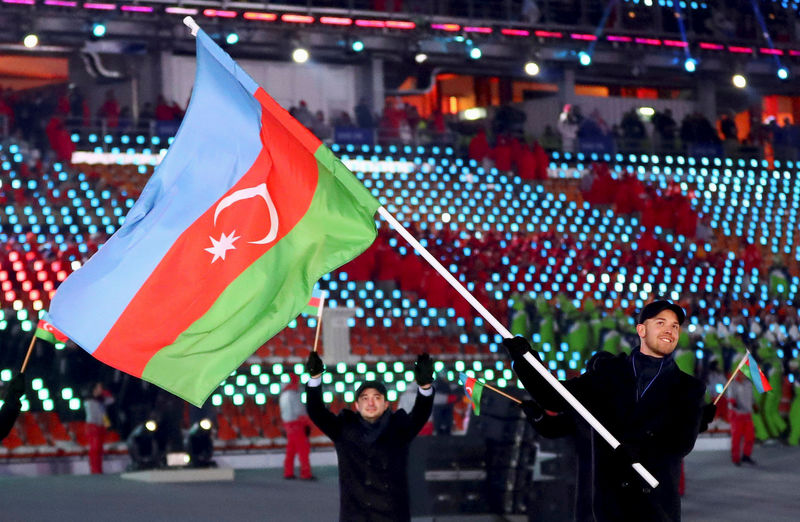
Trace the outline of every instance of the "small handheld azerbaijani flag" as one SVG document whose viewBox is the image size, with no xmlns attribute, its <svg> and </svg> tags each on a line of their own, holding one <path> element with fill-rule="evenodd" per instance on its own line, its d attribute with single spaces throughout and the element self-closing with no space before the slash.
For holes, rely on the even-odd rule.
<svg viewBox="0 0 800 522">
<path fill-rule="evenodd" d="M 173 143 L 126 217 L 124 223 L 90 260 L 59 285 L 49 310 L 54 325 L 95 358 L 115 368 L 155 384 L 200 407 L 210 394 L 259 347 L 290 323 L 305 307 L 319 278 L 363 253 L 377 236 L 374 214 L 381 205 L 325 145 L 286 111 L 202 30 L 196 31 L 197 70 L 190 103 Z"/>
<path fill-rule="evenodd" d="M 767 378 L 763 373 L 752 355 L 748 350 L 746 364 L 742 366 L 741 370 L 753 383 L 758 393 L 762 393 L 773 390 Z M 757 377 L 753 378 L 755 374 Z"/>
<path fill-rule="evenodd" d="M 480 381 L 463 373 L 460 373 L 460 380 L 464 383 L 465 391 L 472 403 L 476 416 L 480 415 L 480 404 L 482 393 L 484 386 Z"/>
<path fill-rule="evenodd" d="M 43 316 L 39 321 L 36 329 L 34 333 L 35 337 L 54 344 L 60 342 L 65 343 L 68 341 L 68 337 L 53 326 L 49 321 L 49 317 L 45 311 Z"/>
<path fill-rule="evenodd" d="M 316 315 L 317 317 L 321 317 L 324 306 L 324 302 L 326 297 L 326 292 L 319 290 L 315 289 L 313 293 L 311 298 L 306 306 L 301 313 L 312 315 Z"/>
</svg>

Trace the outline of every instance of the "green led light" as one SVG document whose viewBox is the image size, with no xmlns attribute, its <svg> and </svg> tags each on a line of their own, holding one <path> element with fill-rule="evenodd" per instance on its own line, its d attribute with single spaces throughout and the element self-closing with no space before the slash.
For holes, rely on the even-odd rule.
<svg viewBox="0 0 800 522">
<path fill-rule="evenodd" d="M 340 363 L 337 363 L 335 368 L 337 373 L 342 374 L 346 372 L 347 371 L 347 367 L 346 363 L 342 362 L 338 362 Z"/>
<path fill-rule="evenodd" d="M 394 374 L 390 372 L 386 372 L 383 377 L 383 378 L 386 383 L 390 383 L 394 381 Z"/>
<path fill-rule="evenodd" d="M 363 362 L 358 362 L 356 366 L 356 372 L 360 374 L 364 374 L 367 370 L 367 364 Z"/>
<path fill-rule="evenodd" d="M 346 372 L 344 376 L 344 379 L 346 383 L 353 383 L 355 378 L 354 373 L 350 372 Z"/>
<path fill-rule="evenodd" d="M 279 379 L 281 383 L 285 384 L 290 382 L 292 380 L 291 379 L 290 375 L 286 374 L 282 374 Z"/>
<path fill-rule="evenodd" d="M 395 401 L 397 398 L 397 392 L 394 390 L 388 390 L 387 393 L 387 399 L 390 401 Z"/>
<path fill-rule="evenodd" d="M 399 380 L 396 384 L 396 390 L 401 393 L 407 390 L 407 385 L 405 381 Z"/>
<path fill-rule="evenodd" d="M 47 399 L 43 401 L 42 406 L 44 411 L 52 411 L 54 408 L 54 404 L 52 400 L 51 399 Z"/>
<path fill-rule="evenodd" d="M 73 398 L 69 400 L 69 409 L 75 411 L 75 410 L 79 410 L 81 407 L 81 402 L 79 398 Z"/>
<path fill-rule="evenodd" d="M 333 380 L 332 374 L 328 373 L 324 373 L 322 376 L 322 382 L 326 384 L 330 384 Z"/>
<path fill-rule="evenodd" d="M 463 372 L 465 370 L 465 366 L 464 362 L 460 360 L 455 362 L 455 370 L 459 372 Z"/>
<path fill-rule="evenodd" d="M 493 380 L 495 376 L 495 374 L 493 370 L 491 369 L 486 369 L 484 373 L 484 378 L 487 380 Z"/>
<path fill-rule="evenodd" d="M 436 361 L 434 364 L 434 369 L 436 372 L 440 372 L 444 370 L 445 366 L 444 362 L 442 361 Z"/>
<path fill-rule="evenodd" d="M 211 396 L 212 401 L 212 405 L 218 407 L 222 405 L 223 399 L 222 395 L 218 394 L 215 394 Z"/>
<path fill-rule="evenodd" d="M 281 390 L 281 387 L 279 383 L 274 383 L 270 384 L 269 389 L 270 394 L 275 395 L 279 395 Z"/>
<path fill-rule="evenodd" d="M 345 383 L 340 381 L 335 383 L 334 388 L 337 393 L 343 393 L 345 389 Z"/>
<path fill-rule="evenodd" d="M 344 398 L 345 402 L 354 402 L 354 392 L 352 391 L 346 391 L 344 394 Z"/>
<path fill-rule="evenodd" d="M 261 366 L 260 364 L 254 364 L 250 366 L 250 371 L 251 375 L 256 376 L 260 375 L 262 371 Z"/>
<path fill-rule="evenodd" d="M 225 384 L 223 387 L 223 393 L 227 396 L 232 396 L 234 393 L 235 389 L 233 385 L 231 384 Z"/>
<path fill-rule="evenodd" d="M 503 388 L 507 386 L 507 382 L 506 380 L 501 378 L 502 379 L 498 379 L 497 383 L 498 387 Z"/>
<path fill-rule="evenodd" d="M 74 397 L 73 396 L 73 390 L 70 388 L 66 388 L 62 389 L 61 394 L 63 400 L 69 400 Z"/>
<path fill-rule="evenodd" d="M 473 369 L 476 371 L 481 371 L 483 366 L 481 361 L 477 360 L 473 361 Z"/>
<path fill-rule="evenodd" d="M 247 379 L 246 375 L 238 375 L 235 380 L 236 385 L 240 387 L 245 386 L 247 383 Z"/>
<path fill-rule="evenodd" d="M 376 376 L 375 372 L 371 371 L 368 371 L 365 376 L 365 380 L 376 380 Z"/>
<path fill-rule="evenodd" d="M 272 372 L 274 375 L 278 375 L 283 373 L 283 365 L 278 363 L 274 363 L 272 368 Z"/>
<path fill-rule="evenodd" d="M 38 390 L 42 388 L 43 386 L 43 380 L 40 378 L 33 378 L 31 382 L 31 388 L 34 390 Z"/>
<path fill-rule="evenodd" d="M 404 370 L 404 363 L 401 361 L 396 361 L 393 365 L 394 372 L 397 373 L 402 373 Z"/>
<path fill-rule="evenodd" d="M 251 396 L 255 395 L 257 391 L 256 385 L 253 383 L 249 383 L 245 388 L 246 393 Z"/>
<path fill-rule="evenodd" d="M 244 397 L 242 394 L 238 393 L 233 396 L 233 404 L 237 406 L 239 406 L 243 405 L 244 401 Z"/>
<path fill-rule="evenodd" d="M 410 370 L 409 370 L 404 373 L 405 380 L 408 382 L 412 382 L 414 380 L 415 376 L 414 377 L 414 372 Z"/>
<path fill-rule="evenodd" d="M 50 397 L 49 391 L 47 388 L 43 388 L 39 390 L 37 394 L 40 401 L 48 400 Z"/>
<path fill-rule="evenodd" d="M 26 332 L 30 332 L 33 328 L 33 323 L 30 321 L 25 320 L 27 321 L 23 321 L 19 324 L 21 325 L 21 329 Z M 26 411 L 28 410 L 24 410 L 22 411 Z"/>
<path fill-rule="evenodd" d="M 55 344 L 55 349 L 61 351 L 59 350 L 64 350 L 66 346 L 65 343 L 57 342 Z"/>
<path fill-rule="evenodd" d="M 0 329 L 5 330 L 7 329 L 8 325 L 7 321 L 3 320 L 1 321 L 0 322 Z"/>
<path fill-rule="evenodd" d="M 294 363 L 294 373 L 298 375 L 299 375 L 305 372 L 304 364 L 300 363 L 296 363 L 295 365 Z"/>
<path fill-rule="evenodd" d="M 18 310 L 16 314 L 17 316 L 18 321 L 24 321 L 28 319 L 28 313 L 26 309 L 20 309 L 22 310 Z"/>
<path fill-rule="evenodd" d="M 382 362 L 378 362 L 376 366 L 376 370 L 378 373 L 382 373 L 386 372 L 387 365 L 386 364 L 386 363 L 381 361 Z"/>
<path fill-rule="evenodd" d="M 257 393 L 255 396 L 255 403 L 258 405 L 262 405 L 266 404 L 267 401 L 266 396 L 264 393 Z"/>
<path fill-rule="evenodd" d="M 504 379 L 509 380 L 513 379 L 514 375 L 513 371 L 510 369 L 504 369 L 502 373 Z"/>
<path fill-rule="evenodd" d="M 452 382 L 457 380 L 459 378 L 458 377 L 455 372 L 451 371 L 448 371 L 447 374 L 447 380 Z"/>
<path fill-rule="evenodd" d="M 262 385 L 266 385 L 269 383 L 270 379 L 269 374 L 265 373 L 262 373 L 259 377 L 259 383 Z"/>
<path fill-rule="evenodd" d="M 333 402 L 333 394 L 329 391 L 325 391 L 327 392 L 323 392 L 323 400 L 325 403 L 329 403 Z"/>
</svg>

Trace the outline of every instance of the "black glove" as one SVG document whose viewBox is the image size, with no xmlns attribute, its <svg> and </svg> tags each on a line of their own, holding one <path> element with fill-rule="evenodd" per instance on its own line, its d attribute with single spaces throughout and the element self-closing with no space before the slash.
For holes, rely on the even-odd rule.
<svg viewBox="0 0 800 522">
<path fill-rule="evenodd" d="M 520 407 L 523 411 L 528 419 L 533 421 L 537 421 L 541 419 L 544 415 L 544 411 L 535 401 L 531 400 L 524 400 L 520 405 Z"/>
<path fill-rule="evenodd" d="M 416 383 L 420 386 L 425 386 L 431 384 L 434 379 L 434 363 L 428 353 L 423 353 L 418 356 L 414 367 L 414 371 Z"/>
<path fill-rule="evenodd" d="M 626 471 L 631 469 L 633 463 L 640 462 L 640 452 L 638 447 L 624 443 L 621 443 L 612 453 L 614 461 L 618 465 L 620 469 Z"/>
<path fill-rule="evenodd" d="M 615 358 L 614 355 L 609 352 L 603 351 L 598 351 L 591 357 L 587 363 L 586 367 L 588 372 L 593 372 L 597 371 L 604 366 L 606 362 Z"/>
<path fill-rule="evenodd" d="M 712 402 L 702 407 L 700 427 L 699 432 L 701 433 L 707 431 L 710 423 L 712 422 L 716 414 L 717 408 Z"/>
<path fill-rule="evenodd" d="M 305 369 L 311 376 L 315 376 L 321 374 L 325 371 L 325 366 L 323 362 L 317 352 L 312 351 L 309 356 L 306 363 Z"/>
<path fill-rule="evenodd" d="M 531 352 L 537 359 L 541 360 L 536 352 L 532 348 L 528 341 L 523 336 L 514 336 L 516 337 L 503 339 L 502 343 L 508 352 L 512 359 L 523 358 L 525 353 Z"/>
<path fill-rule="evenodd" d="M 9 381 L 4 397 L 4 402 L 17 402 L 25 394 L 26 388 L 26 380 L 23 374 L 18 374 Z"/>
</svg>

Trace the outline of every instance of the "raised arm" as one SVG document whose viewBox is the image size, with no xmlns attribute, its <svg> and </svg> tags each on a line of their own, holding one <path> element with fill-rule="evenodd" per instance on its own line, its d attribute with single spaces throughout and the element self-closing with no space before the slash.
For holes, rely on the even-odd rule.
<svg viewBox="0 0 800 522">
<path fill-rule="evenodd" d="M 306 370 L 311 377 L 306 385 L 306 406 L 308 415 L 311 421 L 327 436 L 334 441 L 339 437 L 341 430 L 341 425 L 337 416 L 332 413 L 325 407 L 322 396 L 322 380 L 321 376 L 325 369 L 323 362 L 316 352 L 312 352 L 309 357 L 306 364 Z"/>
</svg>

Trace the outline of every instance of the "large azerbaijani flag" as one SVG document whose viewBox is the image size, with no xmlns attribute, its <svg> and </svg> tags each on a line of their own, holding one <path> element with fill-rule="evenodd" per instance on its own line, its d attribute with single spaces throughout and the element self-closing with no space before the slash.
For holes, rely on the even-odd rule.
<svg viewBox="0 0 800 522">
<path fill-rule="evenodd" d="M 49 311 L 54 325 L 76 343 L 106 364 L 156 384 L 198 406 L 235 369 L 260 346 L 294 319 L 309 301 L 315 282 L 323 275 L 356 257 L 371 244 L 376 236 L 374 214 L 380 205 L 353 175 L 317 138 L 289 115 L 201 30 L 197 34 L 197 71 L 190 105 L 172 146 L 125 219 L 124 224 L 84 266 L 69 276 L 58 288 Z"/>
</svg>

